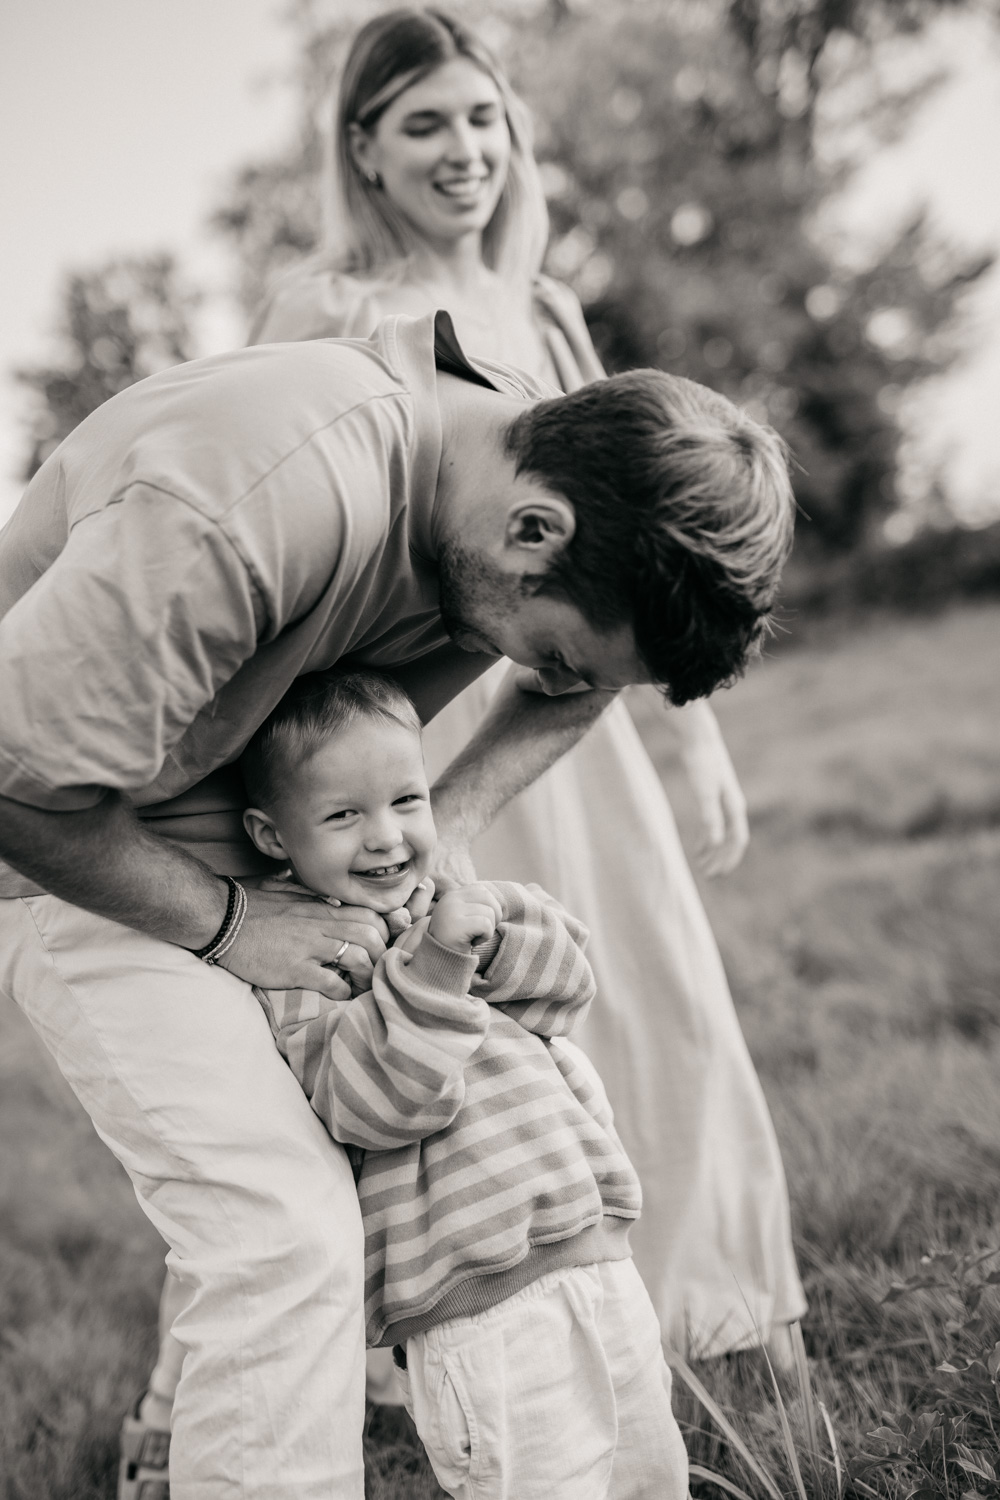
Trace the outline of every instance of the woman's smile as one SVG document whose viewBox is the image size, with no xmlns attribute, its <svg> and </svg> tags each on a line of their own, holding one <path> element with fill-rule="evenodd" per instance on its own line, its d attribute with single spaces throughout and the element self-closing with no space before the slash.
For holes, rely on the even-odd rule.
<svg viewBox="0 0 1000 1500">
<path fill-rule="evenodd" d="M 510 134 L 502 100 L 493 79 L 466 58 L 455 58 L 408 88 L 389 105 L 370 132 L 354 126 L 354 157 L 362 173 L 374 172 L 385 197 L 421 238 L 439 246 L 471 234 L 480 235 L 492 217 L 506 179 L 510 155 Z"/>
</svg>

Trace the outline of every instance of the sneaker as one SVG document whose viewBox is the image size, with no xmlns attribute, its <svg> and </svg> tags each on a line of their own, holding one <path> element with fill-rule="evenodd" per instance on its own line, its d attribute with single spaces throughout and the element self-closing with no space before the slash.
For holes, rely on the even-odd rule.
<svg viewBox="0 0 1000 1500">
<path fill-rule="evenodd" d="M 120 1459 L 117 1494 L 117 1500 L 169 1500 L 169 1481 L 168 1472 L 170 1433 L 148 1427 L 138 1415 L 143 1398 L 143 1392 L 130 1413 L 126 1415 L 120 1433 Z"/>
</svg>

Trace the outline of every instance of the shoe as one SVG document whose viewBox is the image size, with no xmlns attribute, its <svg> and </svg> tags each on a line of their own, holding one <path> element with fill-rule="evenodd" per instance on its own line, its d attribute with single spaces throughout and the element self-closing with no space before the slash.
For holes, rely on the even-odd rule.
<svg viewBox="0 0 1000 1500">
<path fill-rule="evenodd" d="M 148 1427 L 139 1416 L 139 1411 L 146 1392 L 142 1392 L 132 1411 L 125 1417 L 120 1434 L 120 1459 L 117 1494 L 117 1500 L 169 1500 L 169 1481 L 168 1472 L 170 1433 Z"/>
</svg>

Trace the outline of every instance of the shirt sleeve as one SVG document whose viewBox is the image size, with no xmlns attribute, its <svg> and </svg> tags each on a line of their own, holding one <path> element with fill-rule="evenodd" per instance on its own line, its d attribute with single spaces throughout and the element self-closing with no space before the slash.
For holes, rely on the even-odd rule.
<svg viewBox="0 0 1000 1500">
<path fill-rule="evenodd" d="M 311 991 L 256 991 L 279 1047 L 317 1114 L 337 1141 L 371 1150 L 393 1149 L 423 1139 L 448 1126 L 464 1101 L 464 1065 L 481 1044 L 489 1024 L 488 1004 L 467 994 L 477 959 L 440 946 L 426 932 L 415 955 L 391 947 L 375 965 L 372 990 L 344 1003 Z"/>
<path fill-rule="evenodd" d="M 365 327 L 362 304 L 367 300 L 364 285 L 351 277 L 319 267 L 300 271 L 280 281 L 261 305 L 252 321 L 248 344 L 281 343 L 323 338 L 368 337 L 378 317 L 372 314 L 371 326 Z"/>
<path fill-rule="evenodd" d="M 565 345 L 564 354 L 569 356 L 568 360 L 559 357 L 559 347 L 551 349 L 564 390 L 571 390 L 605 377 L 605 372 L 593 344 L 579 299 L 570 287 L 545 275 L 539 275 L 535 280 L 534 289 L 535 302 Z"/>
<path fill-rule="evenodd" d="M 589 936 L 587 928 L 537 885 L 522 886 L 511 882 L 487 882 L 501 904 L 502 920 L 498 923 L 488 965 L 472 983 L 471 994 L 485 997 L 491 1005 L 499 1007 L 526 1029 L 546 1038 L 567 1035 L 584 1015 L 597 991 L 593 973 L 583 951 Z"/>
<path fill-rule="evenodd" d="M 198 714 L 252 654 L 266 622 L 266 608 L 248 568 L 217 524 L 181 499 L 147 484 L 135 483 L 115 502 L 78 521 L 57 559 L 0 622 L 0 795 L 51 811 L 95 806 L 109 790 L 141 789 L 157 777 L 166 756 Z"/>
</svg>

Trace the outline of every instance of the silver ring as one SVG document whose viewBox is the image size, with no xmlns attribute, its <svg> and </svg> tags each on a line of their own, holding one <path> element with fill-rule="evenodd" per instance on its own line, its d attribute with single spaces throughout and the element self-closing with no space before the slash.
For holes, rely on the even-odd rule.
<svg viewBox="0 0 1000 1500">
<path fill-rule="evenodd" d="M 344 940 L 333 960 L 333 964 L 337 965 L 347 950 L 349 944 L 347 940 Z"/>
</svg>

